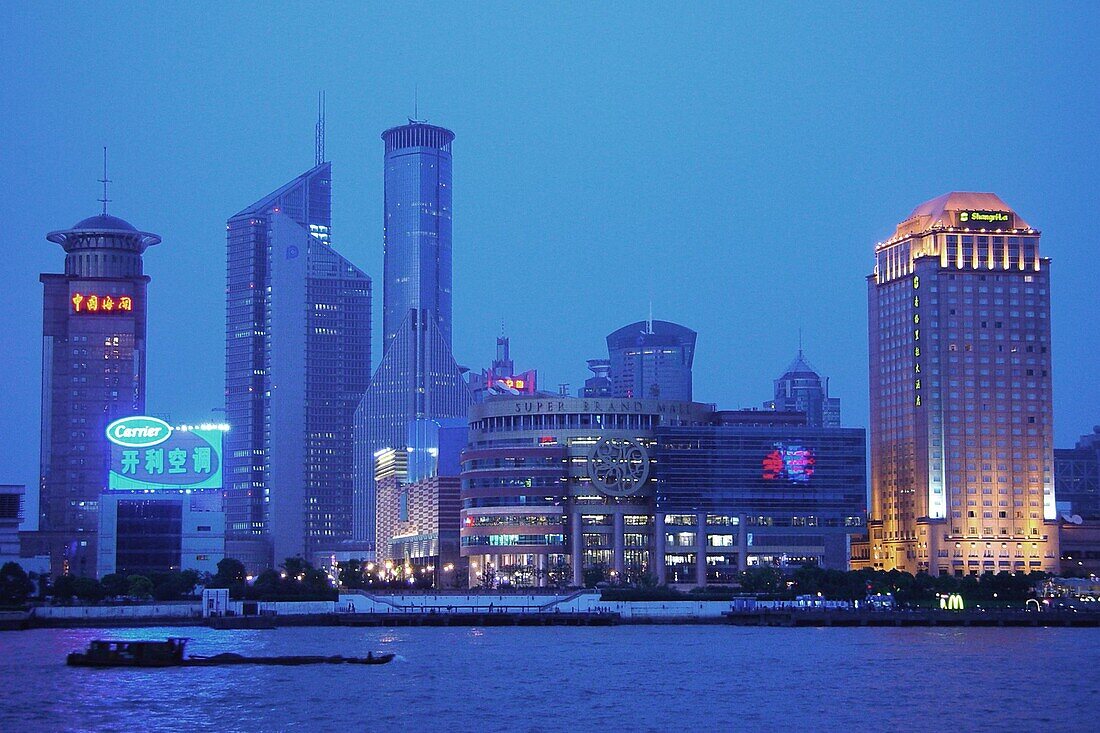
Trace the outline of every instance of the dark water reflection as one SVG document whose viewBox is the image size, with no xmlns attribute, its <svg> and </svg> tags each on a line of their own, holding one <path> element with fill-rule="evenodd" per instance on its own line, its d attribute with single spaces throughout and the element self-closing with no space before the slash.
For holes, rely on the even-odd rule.
<svg viewBox="0 0 1100 733">
<path fill-rule="evenodd" d="M 1100 631 L 1089 629 L 760 629 L 678 626 L 606 628 L 378 629 L 304 628 L 231 632 L 192 628 L 117 630 L 44 630 L 0 633 L 0 731 L 116 730 L 329 731 L 439 730 L 444 731 L 824 731 L 1100 731 L 1096 708 L 1100 693 Z M 381 668 L 344 666 L 168 669 L 159 671 L 69 669 L 63 656 L 94 638 L 162 638 L 169 635 L 191 636 L 191 653 L 242 652 L 252 654 L 364 654 L 369 650 L 397 651 L 398 660 Z"/>
</svg>

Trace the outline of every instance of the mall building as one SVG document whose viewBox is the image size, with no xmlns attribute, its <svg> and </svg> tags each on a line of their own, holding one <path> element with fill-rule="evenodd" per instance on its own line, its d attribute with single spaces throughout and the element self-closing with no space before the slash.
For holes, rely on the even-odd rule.
<svg viewBox="0 0 1100 733">
<path fill-rule="evenodd" d="M 713 405 L 693 402 L 607 398 L 500 396 L 471 407 L 469 444 L 461 459 L 461 555 L 469 561 L 469 585 L 578 586 L 600 580 L 630 583 L 644 581 L 691 586 L 731 582 L 737 572 L 758 564 L 795 567 L 805 563 L 847 569 L 849 535 L 863 530 L 866 484 L 863 429 L 809 428 L 802 413 L 716 410 Z"/>
</svg>

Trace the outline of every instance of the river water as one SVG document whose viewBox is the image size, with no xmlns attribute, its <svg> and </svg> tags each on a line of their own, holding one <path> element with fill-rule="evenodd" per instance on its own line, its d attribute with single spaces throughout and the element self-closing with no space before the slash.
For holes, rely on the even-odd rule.
<svg viewBox="0 0 1100 733">
<path fill-rule="evenodd" d="M 751 628 L 712 626 L 624 626 L 607 628 L 286 628 L 262 631 L 218 631 L 202 628 L 0 631 L 0 731 L 437 731 L 659 731 L 663 733 L 726 731 L 1100 731 L 1100 629 Z M 170 635 L 192 636 L 189 653 L 365 655 L 368 650 L 398 653 L 398 659 L 385 666 L 234 667 L 149 670 L 94 670 L 65 667 L 64 656 L 95 638 L 163 638 Z"/>
</svg>

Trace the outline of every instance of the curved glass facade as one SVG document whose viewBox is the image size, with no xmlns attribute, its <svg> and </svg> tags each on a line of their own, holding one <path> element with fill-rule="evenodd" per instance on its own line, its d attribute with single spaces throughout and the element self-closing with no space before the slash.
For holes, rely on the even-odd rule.
<svg viewBox="0 0 1100 733">
<path fill-rule="evenodd" d="M 452 326 L 451 149 L 454 133 L 441 127 L 414 121 L 384 132 L 384 230 L 383 357 L 355 414 L 355 480 L 353 522 L 355 539 L 372 546 L 376 542 L 377 496 L 373 458 L 378 451 L 393 448 L 410 449 L 413 456 L 432 449 L 430 436 L 410 438 L 409 425 L 417 421 L 465 418 L 473 397 L 451 351 Z"/>
<path fill-rule="evenodd" d="M 455 134 L 443 128 L 419 122 L 386 130 L 382 137 L 385 142 L 384 213 L 384 302 L 383 313 L 384 349 L 395 337 L 411 309 L 429 311 L 446 344 L 451 344 L 452 300 L 452 169 L 451 144 Z"/>
</svg>

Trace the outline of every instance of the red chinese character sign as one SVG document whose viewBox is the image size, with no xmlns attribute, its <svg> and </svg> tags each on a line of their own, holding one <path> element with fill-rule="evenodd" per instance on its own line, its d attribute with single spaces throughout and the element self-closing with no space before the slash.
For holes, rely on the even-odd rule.
<svg viewBox="0 0 1100 733">
<path fill-rule="evenodd" d="M 537 387 L 537 370 L 532 370 L 514 375 L 496 375 L 488 370 L 483 370 L 483 378 L 491 393 L 498 394 L 535 394 Z"/>
<path fill-rule="evenodd" d="M 73 313 L 82 314 L 106 315 L 131 313 L 134 309 L 134 302 L 132 296 L 95 293 L 74 292 L 70 298 L 70 305 Z"/>
</svg>

